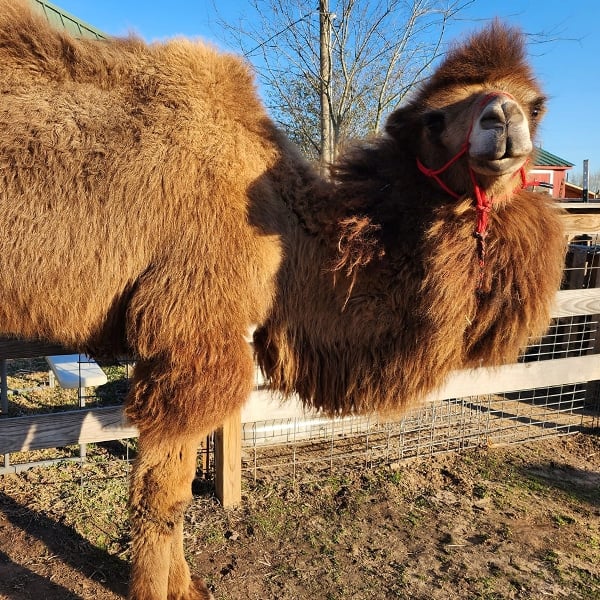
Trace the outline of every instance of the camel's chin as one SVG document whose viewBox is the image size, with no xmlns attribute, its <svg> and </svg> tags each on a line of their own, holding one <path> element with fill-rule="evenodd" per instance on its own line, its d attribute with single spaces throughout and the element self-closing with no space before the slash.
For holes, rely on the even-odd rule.
<svg viewBox="0 0 600 600">
<path fill-rule="evenodd" d="M 488 160 L 474 157 L 470 157 L 470 162 L 471 168 L 477 173 L 484 176 L 499 177 L 512 174 L 519 170 L 525 163 L 526 158 L 522 157 L 515 158 L 513 157 L 508 157 L 492 160 Z"/>
</svg>

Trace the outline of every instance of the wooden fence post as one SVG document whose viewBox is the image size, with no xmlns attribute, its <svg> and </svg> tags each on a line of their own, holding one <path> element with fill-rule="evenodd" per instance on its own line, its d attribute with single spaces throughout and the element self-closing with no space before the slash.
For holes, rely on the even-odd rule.
<svg viewBox="0 0 600 600">
<path fill-rule="evenodd" d="M 215 433 L 215 481 L 216 493 L 223 506 L 227 508 L 241 504 L 241 410 L 237 410 L 226 419 L 222 425 Z"/>
</svg>

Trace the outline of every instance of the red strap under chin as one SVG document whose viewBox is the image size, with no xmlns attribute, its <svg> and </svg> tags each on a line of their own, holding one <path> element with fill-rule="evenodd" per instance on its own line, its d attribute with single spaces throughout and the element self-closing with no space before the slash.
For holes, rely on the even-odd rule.
<svg viewBox="0 0 600 600">
<path fill-rule="evenodd" d="M 493 201 L 481 187 L 478 183 L 474 170 L 469 166 L 469 172 L 475 195 L 476 205 L 476 227 L 474 235 L 477 239 L 478 256 L 481 269 L 478 290 L 481 286 L 485 261 L 485 240 L 487 233 L 488 223 Z M 439 176 L 457 161 L 461 157 L 468 152 L 470 135 L 474 125 L 474 117 L 470 125 L 465 141 L 458 152 L 446 163 L 438 169 L 427 168 L 417 157 L 416 161 L 419 171 L 428 177 L 433 178 L 440 187 L 453 198 L 458 199 L 462 196 L 450 188 Z M 505 96 L 513 98 L 508 92 L 491 92 L 482 98 L 477 106 L 483 107 L 492 98 L 498 96 Z M 521 189 L 533 184 L 526 180 L 525 164 L 519 171 L 521 178 Z"/>
</svg>

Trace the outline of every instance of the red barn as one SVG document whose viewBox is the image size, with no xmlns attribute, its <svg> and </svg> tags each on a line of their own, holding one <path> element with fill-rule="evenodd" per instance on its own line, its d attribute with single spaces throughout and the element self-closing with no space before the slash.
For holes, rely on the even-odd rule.
<svg viewBox="0 0 600 600">
<path fill-rule="evenodd" d="M 540 191 L 544 190 L 551 194 L 554 198 L 562 198 L 566 197 L 565 191 L 566 175 L 567 171 L 572 168 L 574 164 L 546 151 L 542 147 L 535 148 L 533 159 L 533 166 L 528 177 L 536 183 L 536 188 Z"/>
</svg>

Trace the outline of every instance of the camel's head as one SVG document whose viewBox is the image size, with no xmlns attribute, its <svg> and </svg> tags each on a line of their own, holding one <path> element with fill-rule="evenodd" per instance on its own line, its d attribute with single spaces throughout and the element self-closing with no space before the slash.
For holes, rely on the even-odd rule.
<svg viewBox="0 0 600 600">
<path fill-rule="evenodd" d="M 464 44 L 453 48 L 428 82 L 422 86 L 409 103 L 391 115 L 387 124 L 387 132 L 393 137 L 406 139 L 408 133 L 413 140 L 418 139 L 416 158 L 421 171 L 437 180 L 437 184 L 458 196 L 468 192 L 477 184 L 490 196 L 498 197 L 507 194 L 521 183 L 521 172 L 533 150 L 533 139 L 540 119 L 544 111 L 545 100 L 525 60 L 523 39 L 520 31 L 495 23 L 471 38 Z"/>
</svg>

